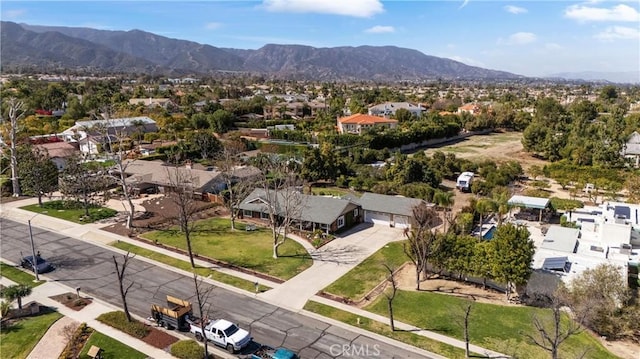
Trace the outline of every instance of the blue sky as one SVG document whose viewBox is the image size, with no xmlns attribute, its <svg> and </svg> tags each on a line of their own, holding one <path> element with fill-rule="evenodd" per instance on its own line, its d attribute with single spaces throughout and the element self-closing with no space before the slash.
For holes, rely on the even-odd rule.
<svg viewBox="0 0 640 359">
<path fill-rule="evenodd" d="M 219 47 L 256 49 L 268 43 L 299 44 L 321 47 L 371 45 L 390 45 L 415 49 L 429 55 L 454 59 L 470 65 L 511 72 L 528 76 L 541 76 L 561 72 L 597 71 L 601 72 L 640 71 L 640 2 L 603 0 L 571 1 L 544 0 L 528 1 L 502 1 L 461 0 L 433 1 L 322 0 L 199 1 L 189 2 L 167 1 L 17 1 L 1 0 L 1 20 L 38 25 L 88 27 L 106 30 L 141 30 L 172 38 L 188 40 Z"/>
</svg>

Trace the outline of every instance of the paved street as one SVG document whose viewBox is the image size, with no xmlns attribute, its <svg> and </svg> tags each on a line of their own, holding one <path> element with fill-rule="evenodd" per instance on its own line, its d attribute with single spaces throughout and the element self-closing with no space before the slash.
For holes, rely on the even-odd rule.
<svg viewBox="0 0 640 359">
<path fill-rule="evenodd" d="M 222 317 L 230 319 L 250 330 L 256 341 L 274 346 L 285 346 L 298 352 L 302 358 L 363 358 L 368 357 L 391 358 L 431 358 L 427 354 L 423 355 L 384 343 L 369 336 L 364 335 L 268 304 L 261 300 L 215 287 L 209 299 L 209 317 Z M 112 256 L 120 254 L 109 249 L 45 230 L 33 227 L 34 240 L 39 251 L 56 266 L 56 270 L 46 276 L 74 288 L 81 287 L 83 292 L 116 305 L 120 305 L 118 286 Z M 193 279 L 174 271 L 156 266 L 135 258 L 130 265 L 127 278 L 135 283 L 128 296 L 129 307 L 135 314 L 147 317 L 151 303 L 163 304 L 167 294 L 193 300 Z M 21 255 L 30 253 L 28 230 L 26 225 L 0 218 L 2 257 L 13 262 L 18 262 Z M 343 346 L 347 348 L 359 348 L 360 350 L 342 350 Z"/>
</svg>

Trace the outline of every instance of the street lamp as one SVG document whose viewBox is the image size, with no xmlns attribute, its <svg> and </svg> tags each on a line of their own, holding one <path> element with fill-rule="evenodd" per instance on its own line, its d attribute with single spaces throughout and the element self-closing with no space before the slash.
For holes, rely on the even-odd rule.
<svg viewBox="0 0 640 359">
<path fill-rule="evenodd" d="M 32 262 L 33 268 L 35 275 L 35 280 L 39 282 L 39 278 L 37 265 L 38 259 L 36 256 L 35 246 L 33 238 L 31 223 L 31 219 L 28 220 L 29 233 L 30 241 L 32 252 Z"/>
</svg>

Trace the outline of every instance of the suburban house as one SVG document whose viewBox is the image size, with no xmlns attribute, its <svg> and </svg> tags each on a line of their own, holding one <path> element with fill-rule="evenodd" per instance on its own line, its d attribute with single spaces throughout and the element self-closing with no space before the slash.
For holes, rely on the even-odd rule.
<svg viewBox="0 0 640 359">
<path fill-rule="evenodd" d="M 219 171 L 213 171 L 193 169 L 189 164 L 185 166 L 176 167 L 160 161 L 126 160 L 123 163 L 127 177 L 127 181 L 134 188 L 134 192 L 141 193 L 149 192 L 156 193 L 170 192 L 177 182 L 181 182 L 187 181 L 189 186 L 196 194 L 217 193 L 226 187 Z"/>
<path fill-rule="evenodd" d="M 349 133 L 360 134 L 370 128 L 376 127 L 395 128 L 397 127 L 399 121 L 392 119 L 388 119 L 383 117 L 364 114 L 356 114 L 345 117 L 339 118 L 338 117 L 337 122 L 338 131 L 341 133 Z"/>
<path fill-rule="evenodd" d="M 144 116 L 139 117 L 119 118 L 111 119 L 84 121 L 77 121 L 75 125 L 62 132 L 59 136 L 63 138 L 66 142 L 76 142 L 81 140 L 90 135 L 105 135 L 96 130 L 101 127 L 105 129 L 108 134 L 113 135 L 117 133 L 122 133 L 128 136 L 134 133 L 143 133 L 157 132 L 158 128 L 156 122 L 151 118 Z"/>
<path fill-rule="evenodd" d="M 396 111 L 399 109 L 404 109 L 408 111 L 413 115 L 419 118 L 426 109 L 420 104 L 416 105 L 408 102 L 387 102 L 369 107 L 368 111 L 368 115 L 386 117 L 395 116 Z"/>
<path fill-rule="evenodd" d="M 636 168 L 640 166 L 640 134 L 636 131 L 634 131 L 629 138 L 625 144 L 622 150 L 622 156 L 631 164 Z"/>
<path fill-rule="evenodd" d="M 477 103 L 473 103 L 471 104 L 467 104 L 462 106 L 458 108 L 457 113 L 460 114 L 464 113 L 468 113 L 472 115 L 475 115 L 480 113 L 482 109 L 481 109 L 480 105 L 476 104 Z"/>
<path fill-rule="evenodd" d="M 294 226 L 301 230 L 312 231 L 319 229 L 328 234 L 350 228 L 357 224 L 362 222 L 362 211 L 359 205 L 347 199 L 308 195 L 297 192 L 288 192 L 292 189 L 284 191 L 267 193 L 263 188 L 256 188 L 245 198 L 238 207 L 241 211 L 241 218 L 250 218 L 258 220 L 268 221 L 270 212 L 269 206 L 273 206 L 277 215 L 282 218 L 285 214 L 283 208 L 292 208 L 290 215 L 294 221 Z M 295 205 L 287 204 L 295 201 Z"/>
<path fill-rule="evenodd" d="M 364 221 L 368 223 L 377 224 L 399 228 L 409 228 L 416 223 L 413 217 L 413 208 L 426 202 L 421 199 L 399 196 L 393 196 L 366 192 L 360 198 L 350 197 L 352 200 L 360 205 L 364 213 Z"/>
<path fill-rule="evenodd" d="M 176 105 L 168 98 L 133 98 L 129 100 L 129 105 L 139 105 L 141 104 L 149 108 L 157 107 L 161 107 L 166 109 Z"/>
<path fill-rule="evenodd" d="M 67 158 L 72 156 L 78 152 L 78 148 L 72 144 L 67 142 L 59 141 L 61 142 L 52 142 L 35 145 L 37 147 L 44 150 L 48 153 L 49 157 L 55 164 L 59 171 L 63 170 L 66 165 Z"/>
<path fill-rule="evenodd" d="M 618 266 L 626 282 L 628 277 L 637 276 L 637 274 L 629 275 L 629 268 L 640 266 L 640 206 L 636 204 L 613 202 L 607 202 L 597 206 L 587 206 L 563 214 L 567 220 L 576 224 L 578 228 L 568 228 L 555 225 L 551 225 L 542 240 L 534 241 L 536 248 L 533 263 L 533 268 L 542 270 L 557 274 L 562 280 L 567 282 L 585 270 L 593 268 L 600 264 L 606 263 Z"/>
<path fill-rule="evenodd" d="M 109 135 L 105 136 L 100 136 L 88 135 L 78 141 L 79 149 L 82 154 L 89 157 L 95 156 L 105 151 L 110 152 L 110 145 L 117 143 L 118 139 L 116 136 Z"/>
</svg>

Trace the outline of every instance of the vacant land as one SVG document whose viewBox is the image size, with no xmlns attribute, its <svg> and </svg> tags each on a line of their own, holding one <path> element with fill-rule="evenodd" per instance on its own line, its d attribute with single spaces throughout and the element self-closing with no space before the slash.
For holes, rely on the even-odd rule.
<svg viewBox="0 0 640 359">
<path fill-rule="evenodd" d="M 536 164 L 541 166 L 548 162 L 536 158 L 525 152 L 521 143 L 522 137 L 522 133 L 518 132 L 504 132 L 502 133 L 493 133 L 486 135 L 471 136 L 459 142 L 443 145 L 425 150 L 426 155 L 431 155 L 437 151 L 441 151 L 445 153 L 454 153 L 456 157 L 474 160 L 485 160 L 487 159 L 499 162 L 514 160 L 518 161 L 525 170 L 532 165 Z"/>
<path fill-rule="evenodd" d="M 312 259 L 304 247 L 293 240 L 289 239 L 279 248 L 279 259 L 272 258 L 272 236 L 270 228 L 258 227 L 251 231 L 247 231 L 244 223 L 236 223 L 236 230 L 230 230 L 230 220 L 226 218 L 211 218 L 202 220 L 196 222 L 196 228 L 191 237 L 191 241 L 193 252 L 203 256 L 211 258 L 286 280 L 291 278 L 312 265 Z M 160 243 L 186 250 L 186 239 L 176 226 L 166 230 L 162 230 L 145 233 L 142 237 Z"/>
</svg>

